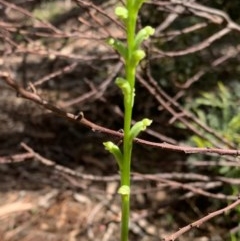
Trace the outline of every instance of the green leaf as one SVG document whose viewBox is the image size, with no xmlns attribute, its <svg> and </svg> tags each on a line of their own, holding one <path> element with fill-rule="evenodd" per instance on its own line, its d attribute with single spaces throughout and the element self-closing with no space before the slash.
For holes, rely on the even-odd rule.
<svg viewBox="0 0 240 241">
<path fill-rule="evenodd" d="M 229 90 L 222 82 L 218 82 L 218 87 L 220 91 L 219 96 L 223 101 L 224 102 L 228 102 L 231 98 L 231 94 Z"/>
<path fill-rule="evenodd" d="M 228 129 L 229 128 L 235 131 L 239 131 L 240 129 L 240 112 L 239 114 L 233 117 L 230 121 L 228 125 Z"/>
<path fill-rule="evenodd" d="M 225 174 L 229 172 L 230 171 L 230 167 L 226 166 L 222 167 L 221 167 L 219 171 L 220 174 Z"/>
<path fill-rule="evenodd" d="M 202 93 L 203 98 L 198 98 L 196 99 L 196 103 L 198 106 L 205 105 L 203 106 L 215 107 L 222 108 L 222 101 L 216 96 L 211 93 L 203 92 L 205 93 Z"/>
<path fill-rule="evenodd" d="M 210 114 L 206 117 L 208 117 L 208 122 L 210 127 L 220 131 L 225 129 L 225 124 L 227 124 L 223 122 L 219 116 L 214 113 L 213 113 L 211 114 Z"/>
<path fill-rule="evenodd" d="M 198 147 L 201 148 L 208 147 L 212 147 L 212 144 L 208 141 L 198 136 L 194 135 L 195 136 L 192 136 L 190 140 Z"/>
<path fill-rule="evenodd" d="M 206 124 L 207 123 L 206 114 L 205 112 L 199 109 L 196 109 L 195 111 L 199 119 L 200 120 L 204 123 Z"/>
</svg>

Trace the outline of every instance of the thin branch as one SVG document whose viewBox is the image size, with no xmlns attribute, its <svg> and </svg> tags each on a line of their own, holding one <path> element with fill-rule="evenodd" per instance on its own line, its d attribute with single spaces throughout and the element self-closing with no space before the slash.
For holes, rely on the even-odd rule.
<svg viewBox="0 0 240 241">
<path fill-rule="evenodd" d="M 239 54 L 239 50 L 236 48 L 232 51 L 230 51 L 230 53 L 225 54 L 216 59 L 209 64 L 211 65 L 207 67 L 200 70 L 190 78 L 187 80 L 186 80 L 184 84 L 182 84 L 176 83 L 176 86 L 183 89 L 187 89 L 191 87 L 192 84 L 196 82 L 203 76 L 208 72 L 212 70 L 214 68 L 220 65 L 230 59 L 235 57 Z"/>
<path fill-rule="evenodd" d="M 235 196 L 231 195 L 227 195 L 220 193 L 218 193 L 216 194 L 205 191 L 203 189 L 192 186 L 194 185 L 182 183 L 172 180 L 165 179 L 161 177 L 158 177 L 149 175 L 145 175 L 143 176 L 149 180 L 154 180 L 162 183 L 167 184 L 172 188 L 178 188 L 190 191 L 196 194 L 204 196 L 209 197 L 216 199 L 227 200 L 235 200 L 238 198 Z M 140 175 L 140 176 L 143 174 L 136 174 L 137 176 Z"/>
<path fill-rule="evenodd" d="M 3 0 L 0 0 L 0 3 L 9 8 L 9 9 L 13 9 L 33 19 L 37 20 L 43 24 L 45 26 L 50 29 L 55 33 L 61 33 L 61 31 L 54 26 L 48 22 L 44 21 L 39 18 L 33 16 L 32 13 L 31 13 L 27 10 L 17 6 L 18 5 L 12 4 L 14 3 L 9 3 Z"/>
<path fill-rule="evenodd" d="M 97 131 L 121 138 L 123 137 L 123 133 L 106 128 L 96 124 L 90 121 L 84 117 L 83 113 L 76 115 L 68 113 L 54 105 L 43 99 L 37 94 L 26 90 L 18 85 L 11 77 L 7 72 L 0 72 L 0 77 L 2 77 L 5 82 L 11 87 L 17 91 L 18 95 L 24 98 L 32 101 L 59 116 L 67 119 L 73 122 L 79 123 L 89 128 L 93 131 Z M 240 150 L 229 149 L 209 148 L 201 148 L 185 146 L 179 146 L 171 144 L 165 143 L 161 143 L 153 142 L 145 140 L 139 138 L 135 138 L 134 141 L 137 143 L 145 145 L 152 147 L 158 148 L 187 153 L 214 153 L 222 155 L 231 155 L 236 156 L 240 155 Z"/>
<path fill-rule="evenodd" d="M 118 60 L 119 58 L 120 57 L 116 54 L 111 54 L 109 55 L 107 54 L 99 56 L 95 54 L 90 55 L 86 56 L 87 55 L 73 54 L 66 53 L 68 54 L 66 54 L 60 51 L 58 51 L 47 49 L 42 49 L 38 48 L 34 49 L 31 47 L 22 48 L 21 46 L 14 52 L 18 54 L 25 53 L 36 54 L 40 56 L 55 58 L 57 57 L 66 59 L 82 61 L 86 61 L 101 60 L 101 61 L 106 60 Z"/>
<path fill-rule="evenodd" d="M 34 86 L 42 85 L 44 83 L 52 79 L 62 75 L 68 73 L 72 71 L 77 67 L 77 63 L 75 62 L 73 63 L 51 73 L 45 76 L 31 84 Z"/>
<path fill-rule="evenodd" d="M 208 24 L 204 22 L 202 23 L 198 23 L 180 30 L 174 30 L 164 33 L 159 33 L 157 36 L 155 33 L 155 37 L 157 38 L 161 38 L 163 42 L 164 41 L 171 41 L 175 38 L 183 34 L 188 34 L 197 30 L 202 29 L 207 27 L 208 25 Z"/>
<path fill-rule="evenodd" d="M 26 159 L 30 159 L 34 157 L 35 156 L 31 153 L 27 152 L 27 153 L 18 154 L 5 156 L 4 157 L 0 157 L 0 164 L 14 163 L 21 162 L 25 161 Z"/>
<path fill-rule="evenodd" d="M 235 200 L 237 198 L 234 196 L 228 196 L 220 193 L 218 194 L 211 193 L 206 191 L 201 188 L 199 188 L 200 186 L 204 188 L 205 189 L 209 188 L 209 186 L 213 187 L 213 184 L 216 188 L 216 183 L 208 183 L 209 185 L 203 185 L 195 182 L 196 183 L 190 184 L 184 184 L 176 181 L 165 179 L 164 176 L 169 176 L 169 174 L 158 174 L 154 175 L 150 174 L 144 174 L 134 173 L 132 180 L 137 181 L 151 180 L 163 183 L 174 189 L 178 188 L 190 191 L 195 194 L 202 195 L 207 197 L 211 197 L 217 199 L 231 200 Z M 67 167 L 57 164 L 53 161 L 46 158 L 42 156 L 25 143 L 21 143 L 21 146 L 31 155 L 43 164 L 47 166 L 49 166 L 53 167 L 56 171 L 80 178 L 82 179 L 94 181 L 101 181 L 106 182 L 119 180 L 119 175 L 105 176 L 99 176 L 77 172 Z M 221 183 L 219 182 L 217 184 L 218 185 Z"/>
<path fill-rule="evenodd" d="M 186 49 L 178 51 L 173 51 L 165 52 L 155 48 L 154 52 L 159 54 L 154 56 L 153 55 L 152 59 L 165 56 L 169 57 L 184 56 L 182 55 L 192 54 L 199 51 L 204 49 L 208 47 L 217 40 L 218 40 L 230 32 L 231 32 L 231 29 L 227 27 L 212 35 L 198 44 L 192 46 Z"/>
<path fill-rule="evenodd" d="M 226 140 L 212 129 L 205 125 L 200 121 L 192 114 L 181 107 L 179 103 L 177 102 L 162 90 L 153 77 L 152 77 L 150 72 L 148 72 L 149 82 L 144 79 L 139 75 L 138 74 L 138 79 L 141 84 L 146 88 L 165 110 L 172 114 L 173 118 L 171 123 L 176 120 L 180 121 L 191 131 L 204 139 L 207 139 L 206 135 L 202 135 L 204 134 L 199 131 L 199 128 L 197 128 L 188 121 L 187 120 L 191 120 L 205 131 L 212 135 L 218 140 L 228 146 L 234 148 L 232 144 L 228 141 Z M 214 143 L 213 141 L 209 139 L 210 142 L 215 146 L 219 148 L 220 148 L 219 144 L 218 143 Z M 178 110 L 174 110 L 175 107 Z"/>
<path fill-rule="evenodd" d="M 57 171 L 65 173 L 69 175 L 78 177 L 80 178 L 89 180 L 94 181 L 103 181 L 107 182 L 110 181 L 114 181 L 119 180 L 119 176 L 117 175 L 109 176 L 99 176 L 77 172 L 67 167 L 62 166 L 57 164 L 51 160 L 48 159 L 42 156 L 38 153 L 36 152 L 29 146 L 25 143 L 21 143 L 21 146 L 30 154 L 38 160 L 38 161 L 47 166 L 51 166 L 52 167 Z"/>
<path fill-rule="evenodd" d="M 74 0 L 80 7 L 82 6 L 87 8 L 90 9 L 94 9 L 101 14 L 110 20 L 110 21 L 115 23 L 116 25 L 117 26 L 121 28 L 122 29 L 124 29 L 123 25 L 118 21 L 112 17 L 99 7 L 97 6 L 92 2 L 81 0 Z"/>
<path fill-rule="evenodd" d="M 155 35 L 161 32 L 170 26 L 176 19 L 179 15 L 181 13 L 184 11 L 184 7 L 180 6 L 176 6 L 176 7 L 175 11 L 174 11 L 168 15 L 164 21 L 157 27 L 155 31 Z"/>
<path fill-rule="evenodd" d="M 180 236 L 185 233 L 194 228 L 199 228 L 202 224 L 215 217 L 224 213 L 226 213 L 231 210 L 240 205 L 240 199 L 238 196 L 238 199 L 234 202 L 226 207 L 211 213 L 200 219 L 182 228 L 178 231 L 171 235 L 162 239 L 162 241 L 173 241 L 177 239 Z"/>
<path fill-rule="evenodd" d="M 84 94 L 79 97 L 67 101 L 61 102 L 61 107 L 65 108 L 73 105 L 78 104 L 83 101 L 91 97 L 95 96 L 95 98 L 100 98 L 103 94 L 109 85 L 117 75 L 121 69 L 123 65 L 122 62 L 118 62 L 115 66 L 111 68 L 112 70 L 109 76 L 106 80 L 101 83 L 99 87 L 95 88 L 89 92 Z"/>
<path fill-rule="evenodd" d="M 171 0 L 172 3 L 181 5 L 188 8 L 188 10 L 192 11 L 193 13 L 202 17 L 208 18 L 210 21 L 215 15 L 215 23 L 216 21 L 216 17 L 221 18 L 222 18 L 222 20 L 226 21 L 228 25 L 228 28 L 235 30 L 240 32 L 240 26 L 231 19 L 228 14 L 227 14 L 223 11 L 209 7 L 205 6 L 195 2 L 191 1 L 175 0 Z M 218 20 L 220 25 L 222 22 Z"/>
</svg>

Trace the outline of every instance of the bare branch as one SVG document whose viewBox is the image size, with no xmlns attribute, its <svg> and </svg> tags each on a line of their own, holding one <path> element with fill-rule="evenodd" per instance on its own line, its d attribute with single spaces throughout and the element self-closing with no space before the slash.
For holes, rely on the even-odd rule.
<svg viewBox="0 0 240 241">
<path fill-rule="evenodd" d="M 19 12 L 33 19 L 37 19 L 40 22 L 46 27 L 50 29 L 55 33 L 61 33 L 61 31 L 54 26 L 48 22 L 42 20 L 33 16 L 32 13 L 31 13 L 25 9 L 22 8 L 12 3 L 9 3 L 3 0 L 0 0 L 0 3 L 7 7 L 11 8 L 9 9 L 14 9 Z"/>
<path fill-rule="evenodd" d="M 183 6 L 189 8 L 187 9 L 193 12 L 193 13 L 202 17 L 209 18 L 207 19 L 212 20 L 214 16 L 215 18 L 215 22 L 216 24 L 216 20 L 220 25 L 222 22 L 222 21 L 226 21 L 228 25 L 228 28 L 235 30 L 240 31 L 240 27 L 237 23 L 233 22 L 229 16 L 224 12 L 220 10 L 209 7 L 204 6 L 195 2 L 196 1 L 191 1 L 175 0 L 171 0 L 171 2 L 175 4 L 179 4 Z M 223 20 L 221 21 L 217 20 L 216 17 L 220 18 Z"/>
<path fill-rule="evenodd" d="M 97 131 L 121 138 L 123 137 L 123 133 L 109 129 L 96 124 L 88 120 L 84 117 L 82 112 L 80 115 L 75 115 L 66 112 L 45 100 L 43 100 L 40 96 L 35 93 L 31 93 L 31 92 L 26 90 L 18 85 L 16 83 L 7 72 L 2 72 L 0 75 L 7 84 L 17 91 L 20 96 L 24 98 L 32 101 L 59 116 L 67 119 L 74 122 L 80 123 L 89 128 L 93 131 Z M 236 156 L 240 155 L 240 150 L 229 149 L 209 148 L 201 148 L 185 146 L 179 146 L 166 143 L 158 143 L 145 140 L 139 138 L 135 138 L 134 141 L 137 143 L 146 145 L 152 147 L 181 152 L 188 153 L 214 153 L 222 155 L 231 155 Z"/>
<path fill-rule="evenodd" d="M 103 94 L 109 85 L 117 75 L 121 69 L 123 65 L 121 62 L 119 62 L 113 67 L 113 71 L 112 71 L 107 79 L 101 83 L 99 87 L 95 88 L 89 92 L 81 96 L 74 99 L 63 102 L 61 102 L 61 106 L 64 108 L 77 104 L 91 97 L 100 98 Z"/>
<path fill-rule="evenodd" d="M 26 159 L 30 159 L 34 157 L 33 156 L 31 153 L 21 153 L 23 154 L 8 155 L 9 156 L 0 157 L 0 162 L 1 164 L 12 163 L 22 162 L 26 160 Z"/>
<path fill-rule="evenodd" d="M 162 239 L 162 241 L 173 241 L 177 239 L 180 236 L 185 233 L 194 228 L 198 228 L 203 224 L 209 220 L 219 215 L 221 215 L 233 209 L 239 205 L 240 205 L 240 201 L 239 196 L 238 199 L 236 201 L 229 205 L 224 208 L 218 210 L 209 214 L 202 218 L 197 221 L 194 222 L 182 228 L 178 231 L 171 235 Z"/>
<path fill-rule="evenodd" d="M 176 120 L 180 121 L 191 131 L 204 139 L 208 138 L 187 120 L 191 120 L 200 127 L 207 132 L 214 136 L 218 140 L 222 143 L 233 148 L 234 148 L 232 144 L 226 140 L 220 135 L 214 131 L 214 130 L 200 122 L 195 116 L 181 107 L 179 103 L 177 102 L 163 91 L 154 79 L 152 78 L 151 73 L 148 73 L 149 81 L 144 80 L 140 75 L 138 75 L 138 79 L 141 84 L 151 93 L 161 106 L 163 108 L 173 115 L 173 119 L 172 117 L 171 123 Z M 220 148 L 219 144 L 214 142 L 213 141 L 209 139 L 210 142 L 215 146 Z"/>
<path fill-rule="evenodd" d="M 194 53 L 204 49 L 208 47 L 214 42 L 217 40 L 218 40 L 230 32 L 232 30 L 229 28 L 225 28 L 212 35 L 211 36 L 200 43 L 196 45 L 190 47 L 186 49 L 178 51 L 168 52 L 161 51 L 157 49 L 154 50 L 155 53 L 158 53 L 158 55 L 153 56 L 152 59 L 160 57 L 166 56 L 170 57 L 181 56 Z"/>
</svg>

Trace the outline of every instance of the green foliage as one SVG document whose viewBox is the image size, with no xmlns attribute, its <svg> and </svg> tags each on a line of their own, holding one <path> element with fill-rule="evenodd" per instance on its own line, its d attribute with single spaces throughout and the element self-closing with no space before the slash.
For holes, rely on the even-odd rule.
<svg viewBox="0 0 240 241">
<path fill-rule="evenodd" d="M 200 121 L 213 129 L 225 139 L 231 143 L 238 148 L 240 147 L 240 109 L 237 104 L 238 98 L 234 91 L 231 93 L 230 89 L 226 87 L 223 83 L 219 82 L 218 84 L 218 88 L 211 92 L 203 92 L 200 97 L 197 98 L 188 105 L 188 108 L 195 113 Z M 213 142 L 217 142 L 215 137 L 208 133 L 204 133 L 208 140 L 196 135 L 191 136 L 190 141 L 192 143 L 198 147 L 213 147 Z M 229 177 L 234 177 L 239 176 L 240 172 L 237 168 L 225 166 L 220 168 L 214 169 L 219 173 Z"/>
<path fill-rule="evenodd" d="M 219 81 L 218 87 L 215 91 L 211 92 L 203 92 L 200 97 L 197 98 L 188 105 L 188 108 L 194 112 L 197 116 L 199 120 L 216 131 L 218 133 L 222 135 L 224 139 L 226 139 L 237 147 L 239 147 L 240 139 L 240 109 L 236 103 L 238 101 L 235 93 L 231 93 L 229 89 Z M 211 141 L 208 141 L 198 136 L 195 135 L 191 137 L 191 140 L 196 146 L 201 147 L 212 146 Z M 215 140 L 215 138 L 209 134 L 207 134 L 210 139 Z"/>
<path fill-rule="evenodd" d="M 193 111 L 202 122 L 213 129 L 225 139 L 231 143 L 238 148 L 240 147 L 240 109 L 237 103 L 238 99 L 239 101 L 237 88 L 232 90 L 224 85 L 223 83 L 219 82 L 218 84 L 218 88 L 213 91 L 209 92 L 202 92 L 200 97 L 197 98 L 188 105 L 188 108 Z M 212 141 L 216 142 L 217 141 L 215 137 L 209 134 L 203 134 L 208 136 L 208 140 L 204 139 L 200 136 L 194 135 L 189 140 L 198 147 L 209 147 L 213 146 Z M 240 171 L 238 167 L 222 166 L 224 167 L 214 167 L 213 171 L 225 176 L 233 178 L 239 177 Z M 232 185 L 230 189 L 226 191 L 231 193 L 236 196 L 238 195 L 240 190 L 238 185 Z M 237 234 L 230 234 L 230 240 L 232 241 L 239 240 L 240 236 L 238 232 Z M 240 213 L 240 209 L 236 207 L 235 212 L 239 215 Z M 224 159 L 224 157 L 220 157 L 219 159 Z M 216 159 L 213 156 L 212 159 Z M 239 84 L 236 85 L 239 87 Z"/>
</svg>

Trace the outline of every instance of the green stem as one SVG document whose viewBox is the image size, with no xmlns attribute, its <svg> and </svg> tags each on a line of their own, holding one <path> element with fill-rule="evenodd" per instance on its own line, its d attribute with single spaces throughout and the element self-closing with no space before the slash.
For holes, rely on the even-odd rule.
<svg viewBox="0 0 240 241">
<path fill-rule="evenodd" d="M 134 49 L 134 41 L 135 35 L 137 14 L 133 8 L 133 0 L 128 0 L 126 5 L 128 10 L 127 29 L 127 38 L 128 56 L 127 56 L 125 69 L 126 75 L 126 79 L 129 83 L 131 88 L 130 97 L 125 96 L 124 101 L 125 114 L 124 115 L 124 128 L 123 151 L 123 162 L 121 176 L 121 186 L 125 185 L 130 187 L 130 173 L 131 169 L 132 149 L 132 141 L 130 138 L 130 134 L 132 115 L 134 92 L 135 78 L 136 68 L 131 62 Z M 130 204 L 130 194 L 126 195 L 122 195 L 122 209 L 121 232 L 121 241 L 128 241 L 129 226 Z"/>
<path fill-rule="evenodd" d="M 129 226 L 129 222 L 130 206 L 129 208 L 130 200 L 130 195 L 122 195 L 122 211 L 121 228 L 121 241 L 128 241 Z"/>
</svg>

